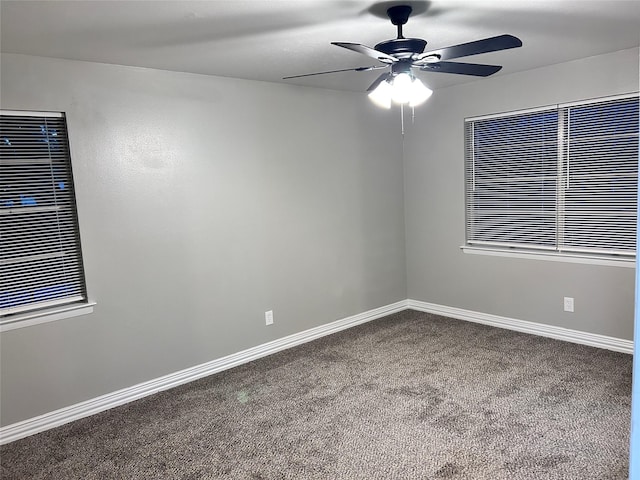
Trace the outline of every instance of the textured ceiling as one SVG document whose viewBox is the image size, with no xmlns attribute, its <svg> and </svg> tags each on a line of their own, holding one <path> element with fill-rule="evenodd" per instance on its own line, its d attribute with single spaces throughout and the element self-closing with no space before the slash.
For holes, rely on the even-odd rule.
<svg viewBox="0 0 640 480">
<path fill-rule="evenodd" d="M 504 65 L 500 75 L 638 46 L 640 42 L 640 1 L 597 0 L 499 1 L 462 0 L 381 2 L 314 0 L 115 1 L 23 1 L 1 0 L 0 46 L 3 52 L 118 64 L 364 92 L 380 72 L 350 72 L 282 81 L 282 76 L 371 65 L 377 62 L 329 43 L 333 41 L 354 42 L 373 46 L 378 42 L 395 37 L 395 29 L 383 13 L 392 4 L 411 4 L 416 12 L 404 29 L 405 36 L 423 38 L 429 42 L 428 50 L 506 33 L 522 38 L 523 48 L 471 57 L 463 61 Z M 432 89 L 481 79 L 467 76 L 427 72 L 419 74 Z"/>
</svg>

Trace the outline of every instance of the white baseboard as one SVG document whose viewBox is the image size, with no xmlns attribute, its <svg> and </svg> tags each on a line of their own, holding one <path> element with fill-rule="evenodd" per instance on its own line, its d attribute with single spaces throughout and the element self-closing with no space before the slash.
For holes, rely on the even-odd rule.
<svg viewBox="0 0 640 480">
<path fill-rule="evenodd" d="M 409 299 L 407 302 L 408 308 L 420 311 L 463 320 L 521 332 L 605 349 L 626 353 L 633 354 L 633 341 L 559 327 L 478 312 Z"/>
<path fill-rule="evenodd" d="M 199 365 L 145 382 L 23 421 L 0 428 L 0 444 L 4 444 L 57 427 L 62 425 L 159 392 L 241 365 L 260 358 L 346 329 L 364 323 L 407 309 L 407 300 L 398 302 L 345 318 L 279 339 Z"/>
<path fill-rule="evenodd" d="M 127 403 L 249 362 L 274 353 L 407 309 L 412 309 L 458 319 L 591 346 L 632 354 L 633 350 L 633 341 L 621 339 L 504 317 L 409 299 L 384 306 L 278 339 L 258 346 L 120 390 L 23 421 L 0 428 L 0 444 L 5 444 Z"/>
</svg>

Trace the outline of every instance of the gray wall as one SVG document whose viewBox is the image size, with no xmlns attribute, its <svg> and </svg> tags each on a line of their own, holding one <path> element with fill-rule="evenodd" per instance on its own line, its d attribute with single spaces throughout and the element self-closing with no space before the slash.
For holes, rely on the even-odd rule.
<svg viewBox="0 0 640 480">
<path fill-rule="evenodd" d="M 142 69 L 13 55 L 2 55 L 1 108 L 66 111 L 68 120 L 89 293 L 98 303 L 92 315 L 5 332 L 1 336 L 1 423 L 6 425 L 139 383 L 328 322 L 407 298 L 630 339 L 633 331 L 634 269 L 462 254 L 459 248 L 464 243 L 463 121 L 466 117 L 638 90 L 638 49 L 437 90 L 427 104 L 416 110 L 416 125 L 406 125 L 404 168 L 396 112 L 382 112 L 370 104 L 364 95 Z M 562 296 L 575 297 L 576 313 L 562 312 Z M 264 327 L 263 311 L 274 309 L 275 325 Z"/>
<path fill-rule="evenodd" d="M 638 91 L 638 48 L 480 81 L 436 91 L 428 103 L 416 111 L 416 122 L 407 133 L 404 159 L 407 251 L 408 298 L 442 305 L 558 326 L 631 340 L 633 335 L 634 289 L 634 269 L 626 268 L 465 254 L 459 248 L 464 242 L 464 192 L 463 121 L 468 117 Z M 575 297 L 575 313 L 564 313 L 563 296 Z"/>
<path fill-rule="evenodd" d="M 400 137 L 396 129 L 387 129 L 390 116 L 370 104 L 365 95 L 222 78 L 6 54 L 2 55 L 1 106 L 6 109 L 66 111 L 67 115 L 89 294 L 97 303 L 94 314 L 5 332 L 1 336 L 1 422 L 6 425 L 183 369 L 278 338 L 406 298 L 403 187 Z M 264 326 L 264 310 L 274 309 L 275 325 Z"/>
</svg>

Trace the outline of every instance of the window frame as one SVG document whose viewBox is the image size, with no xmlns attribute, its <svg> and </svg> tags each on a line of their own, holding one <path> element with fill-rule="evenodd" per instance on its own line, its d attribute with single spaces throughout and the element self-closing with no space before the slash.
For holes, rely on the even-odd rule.
<svg viewBox="0 0 640 480">
<path fill-rule="evenodd" d="M 79 292 L 65 296 L 47 296 L 48 300 L 38 300 L 12 307 L 6 307 L 5 311 L 0 312 L 0 332 L 91 313 L 96 302 L 89 301 L 77 206 L 77 199 L 72 164 L 72 158 L 67 117 L 65 112 L 36 111 L 0 109 L 0 116 L 5 117 L 27 117 L 33 119 L 57 118 L 61 120 L 64 130 L 62 153 L 54 154 L 52 148 L 48 148 L 49 170 L 52 176 L 56 165 L 65 172 L 62 177 L 67 184 L 61 183 L 60 189 L 67 190 L 66 199 L 59 200 L 68 203 L 65 208 L 58 203 L 57 180 L 52 181 L 51 190 L 37 190 L 39 195 L 49 195 L 53 197 L 53 203 L 48 207 L 38 207 L 42 211 L 60 212 L 62 207 L 71 220 L 61 220 L 56 212 L 56 222 L 39 219 L 41 226 L 50 225 L 58 229 L 55 238 L 46 233 L 44 246 L 72 238 L 72 247 L 65 247 L 65 251 L 70 248 L 77 257 L 77 264 L 73 271 L 73 278 L 80 282 Z M 36 189 L 37 177 L 33 177 L 33 166 L 27 163 L 26 174 L 21 172 L 21 168 L 8 159 L 7 168 L 13 170 L 14 174 L 26 176 Z M 22 262 L 29 262 L 28 256 L 23 256 L 24 260 L 10 261 L 6 265 L 18 265 Z M 20 236 L 8 243 L 14 248 L 20 248 Z M 45 288 L 37 279 L 30 288 Z M 32 158 L 30 153 L 23 153 L 26 157 L 16 157 L 25 159 Z M 11 195 L 9 209 L 14 209 Z M 62 228 L 72 228 L 71 233 L 65 230 L 63 234 Z M 47 139 L 51 138 L 48 128 L 46 132 Z M 22 238 L 30 238 L 28 233 Z M 24 215 L 18 208 L 17 213 Z M 6 183 L 10 193 L 10 184 Z M 28 142 L 35 141 L 28 137 Z M 11 215 L 10 211 L 4 215 Z M 43 162 L 39 160 L 35 164 Z"/>
<path fill-rule="evenodd" d="M 473 129 L 477 121 L 520 116 L 528 114 L 554 110 L 558 112 L 558 127 L 557 154 L 558 168 L 556 172 L 556 188 L 560 189 L 563 185 L 563 170 L 562 163 L 565 159 L 564 133 L 563 128 L 565 121 L 563 117 L 570 108 L 584 106 L 596 105 L 617 100 L 636 99 L 640 100 L 639 91 L 623 94 L 549 105 L 519 110 L 464 118 L 464 197 L 465 239 L 464 243 L 460 248 L 464 253 L 495 256 L 500 256 L 574 263 L 582 263 L 631 268 L 635 268 L 637 250 L 632 254 L 626 254 L 583 252 L 562 248 L 561 239 L 556 235 L 555 247 L 550 248 L 540 245 L 529 248 L 523 245 L 500 245 L 496 242 L 490 242 L 484 246 L 481 241 L 474 241 L 469 238 L 471 202 L 469 196 L 469 190 L 470 182 L 476 181 L 469 178 L 469 144 L 467 130 L 470 124 Z M 556 206 L 555 216 L 557 222 L 563 222 L 562 218 L 565 213 L 564 199 L 560 198 Z M 475 147 L 472 143 L 470 151 L 475 155 Z M 636 192 L 636 213 L 638 205 L 638 196 Z M 558 227 L 560 231 L 565 228 L 564 224 Z M 563 197 L 562 191 L 558 196 Z"/>
</svg>

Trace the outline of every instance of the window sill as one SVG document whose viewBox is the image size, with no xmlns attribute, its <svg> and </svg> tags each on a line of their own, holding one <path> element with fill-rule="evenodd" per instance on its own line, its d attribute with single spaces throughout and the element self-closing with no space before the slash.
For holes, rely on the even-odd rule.
<svg viewBox="0 0 640 480">
<path fill-rule="evenodd" d="M 20 315 L 5 320 L 0 323 L 0 332 L 2 332 L 49 322 L 89 314 L 93 312 L 93 308 L 96 304 L 94 301 L 86 303 L 57 307 L 37 312 L 33 312 Z"/>
<path fill-rule="evenodd" d="M 537 260 L 598 265 L 628 268 L 635 268 L 636 263 L 635 258 L 631 259 L 618 259 L 566 253 L 539 252 L 530 252 L 492 248 L 481 247 L 461 246 L 463 252 L 469 254 L 473 254 L 495 256 L 499 256 Z"/>
</svg>

